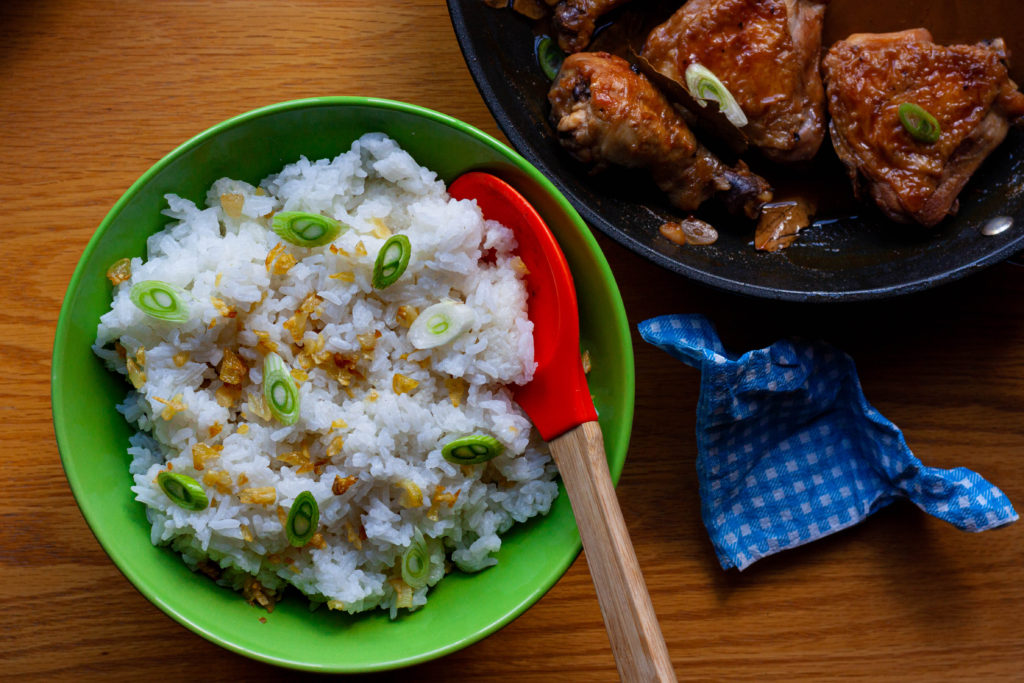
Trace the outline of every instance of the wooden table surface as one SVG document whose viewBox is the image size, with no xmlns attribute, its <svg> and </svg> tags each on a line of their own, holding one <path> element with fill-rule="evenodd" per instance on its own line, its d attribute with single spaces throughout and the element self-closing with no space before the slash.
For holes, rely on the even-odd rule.
<svg viewBox="0 0 1024 683">
<path fill-rule="evenodd" d="M 462 59 L 445 7 L 439 0 L 350 1 L 114 2 L 8 0 L 0 4 L 0 362 L 0 640 L 0 677 L 22 680 L 157 679 L 180 672 L 195 680 L 290 680 L 301 676 L 235 655 L 184 629 L 143 598 L 111 563 L 84 523 L 63 473 L 50 420 L 49 372 L 53 335 L 65 288 L 88 239 L 119 196 L 151 165 L 187 138 L 228 117 L 269 103 L 308 96 L 351 94 L 407 100 L 454 116 L 502 138 Z M 807 679 L 939 680 L 1024 679 L 1024 524 L 981 534 L 965 534 L 907 504 L 895 504 L 848 531 L 759 562 L 744 573 L 719 568 L 699 516 L 694 431 L 698 374 L 640 341 L 634 332 L 637 390 L 633 438 L 618 493 L 679 678 L 724 680 Z M 715 293 L 662 270 L 598 235 L 623 294 L 631 325 L 669 311 L 709 314 L 734 349 L 753 348 L 791 334 L 826 338 L 854 356 L 869 400 L 903 429 L 914 452 L 929 466 L 971 466 L 1002 488 L 1021 509 L 1024 497 L 1024 268 L 1004 263 L 951 286 L 895 301 L 840 307 L 780 305 Z M 509 626 L 469 648 L 413 669 L 370 677 L 377 680 L 610 681 L 617 677 L 583 554 L 545 597 Z"/>
</svg>

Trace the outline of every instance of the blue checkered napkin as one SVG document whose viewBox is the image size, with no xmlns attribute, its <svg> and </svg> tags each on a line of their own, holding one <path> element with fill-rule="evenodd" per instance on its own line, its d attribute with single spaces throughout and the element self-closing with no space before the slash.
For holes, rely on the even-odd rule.
<svg viewBox="0 0 1024 683">
<path fill-rule="evenodd" d="M 702 372 L 697 417 L 697 466 L 703 518 L 722 567 L 744 569 L 762 557 L 812 541 L 855 524 L 902 496 L 925 511 L 965 531 L 982 531 L 1015 522 L 1018 516 L 1007 497 L 978 474 L 963 467 L 946 470 L 926 467 L 912 454 L 898 428 L 869 405 L 862 392 L 853 361 L 848 355 L 826 344 L 785 341 L 735 357 L 726 353 L 712 325 L 700 315 L 667 315 L 640 323 L 641 337 Z"/>
</svg>

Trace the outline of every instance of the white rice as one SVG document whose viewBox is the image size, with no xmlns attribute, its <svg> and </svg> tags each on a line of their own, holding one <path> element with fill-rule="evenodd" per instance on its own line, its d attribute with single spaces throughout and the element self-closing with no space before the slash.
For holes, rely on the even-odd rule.
<svg viewBox="0 0 1024 683">
<path fill-rule="evenodd" d="M 421 606 L 450 563 L 468 572 L 494 565 L 501 535 L 515 523 L 547 512 L 557 493 L 554 468 L 546 449 L 505 386 L 530 380 L 534 368 L 532 330 L 510 230 L 492 221 L 484 221 L 474 202 L 449 199 L 442 182 L 383 134 L 367 134 L 334 160 L 299 160 L 256 186 L 224 177 L 208 191 L 206 210 L 176 195 L 166 195 L 171 224 L 148 240 L 148 259 L 132 258 L 130 280 L 116 286 L 110 311 L 101 318 L 94 350 L 116 371 L 126 375 L 126 357 L 141 360 L 146 379 L 118 409 L 139 431 L 131 439 L 133 493 L 146 506 L 154 544 L 171 544 L 191 567 L 220 565 L 219 583 L 239 589 L 254 577 L 273 598 L 289 583 L 317 602 L 350 612 L 410 605 L 397 567 L 417 528 L 428 541 L 433 563 L 428 585 L 412 592 L 412 608 Z M 290 368 L 300 368 L 303 350 L 314 349 L 322 338 L 325 355 L 353 360 L 358 371 L 347 388 L 326 371 L 334 360 L 311 367 L 299 387 L 302 414 L 292 427 L 258 416 L 263 354 L 271 341 Z M 327 247 L 284 247 L 297 261 L 285 274 L 271 273 L 265 259 L 281 240 L 269 229 L 270 213 L 297 209 L 332 216 L 351 227 Z M 430 350 L 414 350 L 399 320 L 399 305 L 421 310 L 445 298 L 467 303 L 476 315 L 472 329 L 449 344 Z M 130 286 L 142 280 L 165 280 L 189 292 L 190 320 L 180 324 L 162 322 L 147 316 L 129 300 Z M 302 491 L 310 491 L 319 505 L 321 547 L 291 548 L 279 517 Z M 374 258 L 386 238 L 380 226 L 409 237 L 413 250 L 408 269 L 394 285 L 379 291 L 370 285 Z M 440 448 L 454 437 L 480 433 L 492 435 L 506 447 L 503 453 L 485 465 L 457 466 L 443 459 Z M 196 513 L 175 505 L 154 481 L 167 468 L 203 483 L 211 506 Z M 249 368 L 240 399 L 227 408 L 217 402 L 218 370 L 226 348 L 239 355 Z M 322 298 L 296 343 L 285 324 L 311 292 Z M 241 503 L 241 490 L 273 486 L 275 501 L 268 505 Z M 241 217 L 231 218 L 220 203 L 227 193 L 245 197 Z M 198 471 L 192 453 L 198 443 L 222 449 Z M 465 397 L 456 408 L 448 390 L 453 378 L 465 380 Z M 396 372 L 419 382 L 410 393 L 392 390 Z M 279 456 L 300 453 L 305 443 L 312 466 L 286 463 Z M 164 419 L 165 402 L 179 395 L 184 409 Z M 351 477 L 356 480 L 341 496 L 331 492 L 334 481 Z M 341 437 L 341 451 L 328 458 L 328 450 Z M 373 349 L 365 352 L 360 343 L 377 336 Z"/>
</svg>

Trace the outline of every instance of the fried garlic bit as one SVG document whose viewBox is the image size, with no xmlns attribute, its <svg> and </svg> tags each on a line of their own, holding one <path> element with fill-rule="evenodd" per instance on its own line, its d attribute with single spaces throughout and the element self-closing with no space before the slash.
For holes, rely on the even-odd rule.
<svg viewBox="0 0 1024 683">
<path fill-rule="evenodd" d="M 131 279 L 131 262 L 129 258 L 123 258 L 116 261 L 110 266 L 106 272 L 106 276 L 114 286 Z"/>
<path fill-rule="evenodd" d="M 343 495 L 351 486 L 357 482 L 358 477 L 354 475 L 342 478 L 340 475 L 336 475 L 332 487 L 332 493 L 335 495 Z"/>
<path fill-rule="evenodd" d="M 225 348 L 223 354 L 218 373 L 219 379 L 226 384 L 235 385 L 241 385 L 248 374 L 249 369 L 245 361 L 241 358 L 229 348 Z"/>
<path fill-rule="evenodd" d="M 418 381 L 408 377 L 397 372 L 393 377 L 392 387 L 394 392 L 399 395 L 411 392 L 419 385 Z"/>
<path fill-rule="evenodd" d="M 364 358 L 368 359 L 372 359 L 372 352 L 375 348 L 377 339 L 382 335 L 379 331 L 376 330 L 369 333 L 356 334 L 356 338 L 364 354 Z"/>
<path fill-rule="evenodd" d="M 415 307 L 407 305 L 400 305 L 396 312 L 396 322 L 402 326 L 408 328 L 418 316 L 418 311 Z"/>
<path fill-rule="evenodd" d="M 327 276 L 331 279 L 335 279 L 344 282 L 350 283 L 355 282 L 355 276 L 354 272 L 348 271 L 344 271 Z"/>
<path fill-rule="evenodd" d="M 211 303 L 221 316 L 225 318 L 236 318 L 237 313 L 234 307 L 229 305 L 219 298 L 211 296 L 210 299 Z"/>
<path fill-rule="evenodd" d="M 269 250 L 265 263 L 267 271 L 273 274 L 280 275 L 286 274 L 297 262 L 296 258 L 292 255 L 285 252 L 285 244 L 280 242 Z"/>
<path fill-rule="evenodd" d="M 265 355 L 269 353 L 278 351 L 278 344 L 270 339 L 270 332 L 259 330 L 252 330 L 253 334 L 257 337 L 257 341 L 256 350 Z"/>
<path fill-rule="evenodd" d="M 431 504 L 425 516 L 432 521 L 437 521 L 439 517 L 440 504 L 446 504 L 448 508 L 452 508 L 457 500 L 461 489 L 456 490 L 454 494 L 446 492 L 443 486 L 437 485 L 431 498 Z"/>
<path fill-rule="evenodd" d="M 357 550 L 362 550 L 362 542 L 366 537 L 365 530 L 360 522 L 360 525 L 358 531 L 354 528 L 350 521 L 346 520 L 345 523 L 346 537 L 350 544 Z"/>
<path fill-rule="evenodd" d="M 328 458 L 332 458 L 339 453 L 340 453 L 344 445 L 344 441 L 342 437 L 336 435 L 332 440 L 328 446 L 326 453 Z"/>
<path fill-rule="evenodd" d="M 239 492 L 239 501 L 246 504 L 271 505 L 276 501 L 276 492 L 275 488 L 271 486 L 261 487 L 246 488 Z"/>
<path fill-rule="evenodd" d="M 174 396 L 170 401 L 159 397 L 153 397 L 153 400 L 162 404 L 165 406 L 160 415 L 163 420 L 168 421 L 180 412 L 186 410 L 186 406 L 183 402 L 183 395 L 179 393 Z"/>
<path fill-rule="evenodd" d="M 222 445 L 211 446 L 203 443 L 197 443 L 192 447 L 193 467 L 197 470 L 203 470 L 208 462 L 219 457 L 223 447 Z"/>
<path fill-rule="evenodd" d="M 247 408 L 250 413 L 264 420 L 268 421 L 272 418 L 272 414 L 264 396 L 262 391 L 257 392 L 249 392 L 248 398 Z"/>
<path fill-rule="evenodd" d="M 203 484 L 215 488 L 220 494 L 229 495 L 232 491 L 231 487 L 232 483 L 230 474 L 222 470 L 216 471 L 209 471 L 204 474 L 203 479 Z M 245 540 L 252 540 L 251 536 Z"/>
<path fill-rule="evenodd" d="M 524 261 L 518 256 L 515 256 L 512 261 L 512 266 L 514 271 L 518 276 L 522 277 L 526 277 L 530 272 Z"/>
<path fill-rule="evenodd" d="M 133 387 L 137 389 L 141 388 L 146 381 L 146 375 L 144 371 L 145 361 L 145 348 L 139 347 L 135 354 L 134 358 L 126 354 L 126 368 L 128 377 Z"/>
<path fill-rule="evenodd" d="M 392 231 L 383 220 L 377 217 L 374 217 L 369 220 L 374 226 L 372 233 L 374 236 L 380 239 L 385 239 L 392 235 Z"/>
<path fill-rule="evenodd" d="M 399 501 L 402 506 L 406 508 L 417 508 L 423 505 L 423 496 L 421 488 L 413 481 L 406 479 L 402 479 L 395 483 L 402 491 L 402 493 Z"/>
<path fill-rule="evenodd" d="M 296 342 L 300 342 L 303 338 L 307 323 L 311 315 L 320 315 L 320 307 L 323 301 L 315 292 L 311 292 L 305 298 L 293 316 L 283 323 L 283 327 L 291 333 L 292 339 Z"/>
<path fill-rule="evenodd" d="M 364 380 L 364 376 L 358 367 L 358 358 L 352 356 L 339 353 L 333 353 L 330 357 L 331 362 L 326 362 L 322 367 L 327 376 L 337 381 L 351 398 L 353 394 L 350 388 L 353 380 Z"/>
<path fill-rule="evenodd" d="M 269 614 L 273 611 L 275 603 L 279 598 L 278 594 L 273 590 L 265 587 L 254 577 L 250 576 L 245 579 L 243 585 L 242 594 L 250 605 L 263 607 Z"/>
<path fill-rule="evenodd" d="M 302 369 L 308 371 L 314 367 L 327 363 L 333 359 L 333 353 L 324 350 L 326 341 L 322 334 L 318 333 L 312 341 L 305 342 L 296 356 L 296 361 Z"/>
<path fill-rule="evenodd" d="M 288 465 L 299 467 L 311 463 L 311 457 L 308 444 L 304 442 L 301 444 L 300 448 L 277 456 L 277 459 Z"/>
<path fill-rule="evenodd" d="M 468 393 L 468 382 L 462 378 L 454 377 L 445 377 L 444 382 L 447 389 L 450 400 L 453 406 L 457 408 L 466 400 Z"/>
<path fill-rule="evenodd" d="M 237 385 L 224 384 L 215 391 L 215 400 L 220 407 L 231 408 L 241 397 L 241 387 Z"/>
<path fill-rule="evenodd" d="M 231 218 L 236 219 L 241 217 L 244 205 L 244 195 L 239 193 L 225 193 L 220 196 L 220 204 L 226 215 Z"/>
</svg>

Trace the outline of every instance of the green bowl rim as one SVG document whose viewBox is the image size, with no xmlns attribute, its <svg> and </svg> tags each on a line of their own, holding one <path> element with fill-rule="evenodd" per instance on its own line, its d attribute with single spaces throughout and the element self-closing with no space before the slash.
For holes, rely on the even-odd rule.
<svg viewBox="0 0 1024 683">
<path fill-rule="evenodd" d="M 78 500 L 79 492 L 71 476 L 63 447 L 68 426 L 54 398 L 58 369 L 63 363 L 63 340 L 67 338 L 69 322 L 68 306 L 84 275 L 85 265 L 109 225 L 139 190 L 181 154 L 226 131 L 254 119 L 294 109 L 324 106 L 361 106 L 400 111 L 435 121 L 464 133 L 498 152 L 525 173 L 542 188 L 575 223 L 588 251 L 594 256 L 601 280 L 610 285 L 612 309 L 607 311 L 618 347 L 627 352 L 614 361 L 622 364 L 626 409 L 620 417 L 624 424 L 624 449 L 628 447 L 635 407 L 635 370 L 630 329 L 621 295 L 610 268 L 596 239 L 576 210 L 553 184 L 519 153 L 476 127 L 443 113 L 417 105 L 383 98 L 356 96 L 323 96 L 285 101 L 250 110 L 214 125 L 181 144 L 154 164 L 136 180 L 111 208 L 88 242 L 71 277 L 62 304 L 55 332 L 51 368 L 51 406 L 56 439 L 63 469 L 80 511 L 97 541 L 133 587 L 164 613 L 194 633 L 223 648 L 251 659 L 291 669 L 335 673 L 360 673 L 395 669 L 429 661 L 471 645 L 507 625 L 539 600 L 567 571 L 581 550 L 580 541 L 564 566 L 558 566 L 550 581 L 545 581 L 528 594 L 517 607 L 475 633 L 442 647 L 398 660 L 384 661 L 372 666 L 336 667 L 289 660 L 263 654 L 235 644 L 199 626 L 162 599 L 145 578 L 128 569 L 112 554 L 96 530 L 97 523 Z M 610 464 L 612 478 L 617 484 L 625 459 L 625 453 L 621 462 Z"/>
</svg>

